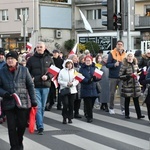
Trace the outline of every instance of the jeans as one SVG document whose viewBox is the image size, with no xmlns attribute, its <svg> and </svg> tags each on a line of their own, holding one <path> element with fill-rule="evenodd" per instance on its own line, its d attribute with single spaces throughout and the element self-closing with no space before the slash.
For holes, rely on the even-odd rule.
<svg viewBox="0 0 150 150">
<path fill-rule="evenodd" d="M 36 122 L 37 130 L 41 129 L 40 128 L 44 129 L 43 122 L 45 108 L 48 96 L 49 90 L 51 89 L 47 88 L 35 88 L 36 98 L 38 106 L 36 117 Z"/>
<path fill-rule="evenodd" d="M 110 97 L 109 104 L 110 102 L 109 107 L 110 109 L 114 109 L 114 103 L 115 95 L 117 87 L 118 85 L 120 96 L 120 104 L 122 112 L 124 109 L 124 97 L 121 96 L 121 93 L 122 81 L 119 79 L 110 78 L 109 81 L 110 87 L 109 85 L 110 91 Z"/>
</svg>

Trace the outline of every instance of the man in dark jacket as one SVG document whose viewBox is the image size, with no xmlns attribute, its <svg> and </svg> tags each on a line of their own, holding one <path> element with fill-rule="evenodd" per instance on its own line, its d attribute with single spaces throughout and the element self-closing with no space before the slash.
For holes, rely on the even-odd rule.
<svg viewBox="0 0 150 150">
<path fill-rule="evenodd" d="M 28 68 L 31 75 L 33 79 L 35 85 L 36 99 L 38 104 L 38 108 L 36 116 L 36 123 L 39 136 L 43 134 L 44 127 L 43 123 L 44 113 L 46 103 L 49 91 L 50 88 L 52 75 L 48 72 L 48 68 L 53 64 L 53 60 L 52 59 L 49 51 L 45 48 L 45 44 L 42 42 L 38 42 L 37 46 L 36 47 L 36 51 L 33 56 L 30 57 L 27 62 L 26 67 Z"/>
<path fill-rule="evenodd" d="M 2 106 L 2 108 L 5 112 L 7 119 L 8 130 L 11 149 L 12 150 L 23 150 L 23 137 L 26 127 L 28 119 L 29 108 L 32 106 L 32 107 L 36 107 L 37 106 L 33 82 L 29 72 L 27 68 L 22 66 L 18 64 L 18 56 L 17 52 L 13 51 L 10 51 L 6 56 L 6 61 L 7 65 L 4 66 L 0 71 L 0 96 L 3 97 Z"/>
</svg>

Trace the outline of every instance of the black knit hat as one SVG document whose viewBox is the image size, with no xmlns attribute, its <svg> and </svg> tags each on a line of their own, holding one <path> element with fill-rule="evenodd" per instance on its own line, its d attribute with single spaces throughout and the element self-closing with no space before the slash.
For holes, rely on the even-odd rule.
<svg viewBox="0 0 150 150">
<path fill-rule="evenodd" d="M 5 52 L 3 48 L 0 48 L 0 55 L 5 55 Z"/>
<path fill-rule="evenodd" d="M 10 51 L 10 52 L 6 54 L 6 59 L 9 57 L 11 57 L 17 60 L 18 60 L 18 53 L 15 51 Z"/>
</svg>

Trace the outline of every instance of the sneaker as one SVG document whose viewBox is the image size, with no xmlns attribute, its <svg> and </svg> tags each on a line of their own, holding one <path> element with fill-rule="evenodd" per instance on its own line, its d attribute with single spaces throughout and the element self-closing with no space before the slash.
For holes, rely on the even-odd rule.
<svg viewBox="0 0 150 150">
<path fill-rule="evenodd" d="M 39 135 L 43 135 L 43 128 L 39 128 L 41 129 L 38 129 L 38 133 Z"/>
<path fill-rule="evenodd" d="M 125 115 L 125 111 L 123 110 L 121 110 L 121 115 Z"/>
<path fill-rule="evenodd" d="M 115 113 L 114 109 L 109 109 L 109 113 L 111 114 L 115 114 Z"/>
</svg>

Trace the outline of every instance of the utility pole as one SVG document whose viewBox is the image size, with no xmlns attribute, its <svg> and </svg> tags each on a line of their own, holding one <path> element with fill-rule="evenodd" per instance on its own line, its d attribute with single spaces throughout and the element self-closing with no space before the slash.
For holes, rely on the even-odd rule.
<svg viewBox="0 0 150 150">
<path fill-rule="evenodd" d="M 26 35 L 27 37 L 26 31 L 27 33 L 26 28 L 26 24 L 28 16 L 29 15 L 21 14 L 19 16 L 22 22 L 23 27 L 22 25 L 21 35 L 24 39 L 24 50 L 26 50 Z M 22 34 L 22 32 L 23 32 L 23 33 Z"/>
<path fill-rule="evenodd" d="M 117 14 L 121 13 L 120 12 L 120 0 L 117 0 Z M 120 40 L 120 31 L 117 27 L 117 41 Z"/>
<path fill-rule="evenodd" d="M 131 24 L 130 17 L 130 6 L 131 8 L 130 4 L 130 0 L 128 0 L 128 6 L 127 4 L 128 8 L 128 16 L 127 14 L 128 18 L 128 19 L 127 23 L 128 21 L 127 28 L 127 40 L 128 38 L 127 43 L 127 49 L 130 50 L 131 50 L 131 41 L 130 28 L 130 22 Z"/>
</svg>

